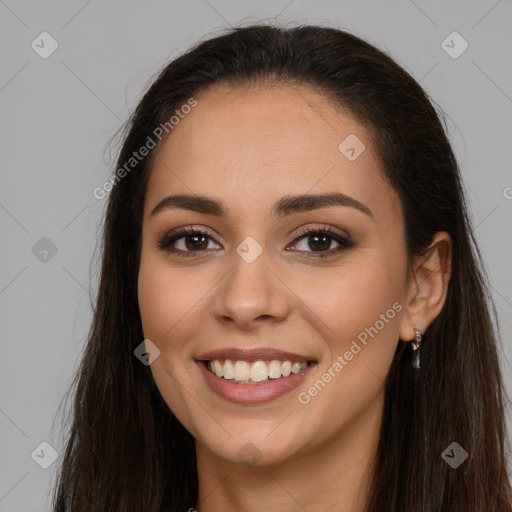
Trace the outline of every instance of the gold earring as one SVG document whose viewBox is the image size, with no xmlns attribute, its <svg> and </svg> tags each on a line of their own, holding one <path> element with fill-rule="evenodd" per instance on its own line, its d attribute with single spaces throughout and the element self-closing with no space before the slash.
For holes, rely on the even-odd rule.
<svg viewBox="0 0 512 512">
<path fill-rule="evenodd" d="M 415 334 L 415 338 L 411 343 L 412 350 L 414 351 L 412 363 L 413 368 L 417 371 L 420 367 L 420 352 L 419 350 L 422 339 L 422 334 L 420 330 L 415 327 L 414 328 Z"/>
</svg>

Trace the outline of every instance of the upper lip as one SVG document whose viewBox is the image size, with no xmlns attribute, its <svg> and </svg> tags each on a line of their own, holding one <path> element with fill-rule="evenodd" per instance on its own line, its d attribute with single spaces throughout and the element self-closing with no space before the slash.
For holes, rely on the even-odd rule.
<svg viewBox="0 0 512 512">
<path fill-rule="evenodd" d="M 233 348 L 217 349 L 201 354 L 195 358 L 199 361 L 208 361 L 220 359 L 240 360 L 250 362 L 261 360 L 276 360 L 296 362 L 314 361 L 314 359 L 310 357 L 286 351 L 263 347 L 250 349 L 244 348 Z"/>
</svg>

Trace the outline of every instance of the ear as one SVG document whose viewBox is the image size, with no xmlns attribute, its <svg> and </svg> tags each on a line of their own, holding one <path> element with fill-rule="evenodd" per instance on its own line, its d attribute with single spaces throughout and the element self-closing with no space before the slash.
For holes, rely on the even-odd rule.
<svg viewBox="0 0 512 512">
<path fill-rule="evenodd" d="M 433 240 L 426 254 L 416 259 L 413 264 L 413 269 L 408 281 L 407 297 L 404 307 L 399 333 L 399 338 L 403 341 L 411 341 L 415 336 L 415 328 L 419 329 L 423 335 L 431 323 L 439 314 L 445 302 L 449 282 L 451 275 L 452 240 L 447 232 L 442 231 L 434 233 Z"/>
</svg>

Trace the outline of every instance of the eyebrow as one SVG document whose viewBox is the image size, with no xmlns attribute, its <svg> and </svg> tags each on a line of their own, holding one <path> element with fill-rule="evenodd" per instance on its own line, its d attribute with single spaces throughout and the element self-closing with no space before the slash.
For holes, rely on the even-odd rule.
<svg viewBox="0 0 512 512">
<path fill-rule="evenodd" d="M 341 193 L 328 193 L 324 194 L 307 194 L 291 196 L 285 196 L 275 203 L 271 211 L 275 217 L 284 217 L 293 213 L 300 212 L 309 211 L 332 206 L 341 206 L 354 208 L 364 213 L 370 217 L 375 221 L 375 218 L 371 210 L 365 205 L 356 199 Z M 179 194 L 177 195 L 171 195 L 161 200 L 151 211 L 150 218 L 165 210 L 172 209 L 183 209 L 209 215 L 225 218 L 229 215 L 229 208 L 221 201 L 216 198 L 198 195 Z"/>
</svg>

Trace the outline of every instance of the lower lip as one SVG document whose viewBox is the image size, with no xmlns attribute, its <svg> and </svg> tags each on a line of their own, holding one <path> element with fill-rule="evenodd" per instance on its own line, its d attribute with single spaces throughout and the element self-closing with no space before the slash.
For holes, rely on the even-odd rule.
<svg viewBox="0 0 512 512">
<path fill-rule="evenodd" d="M 208 369 L 205 362 L 200 361 L 196 361 L 208 384 L 213 391 L 223 398 L 232 402 L 246 404 L 254 404 L 266 402 L 274 400 L 284 395 L 298 386 L 309 372 L 316 364 L 309 364 L 305 369 L 298 373 L 276 379 L 270 379 L 264 383 L 254 384 L 238 384 L 231 381 L 215 375 Z"/>
</svg>

